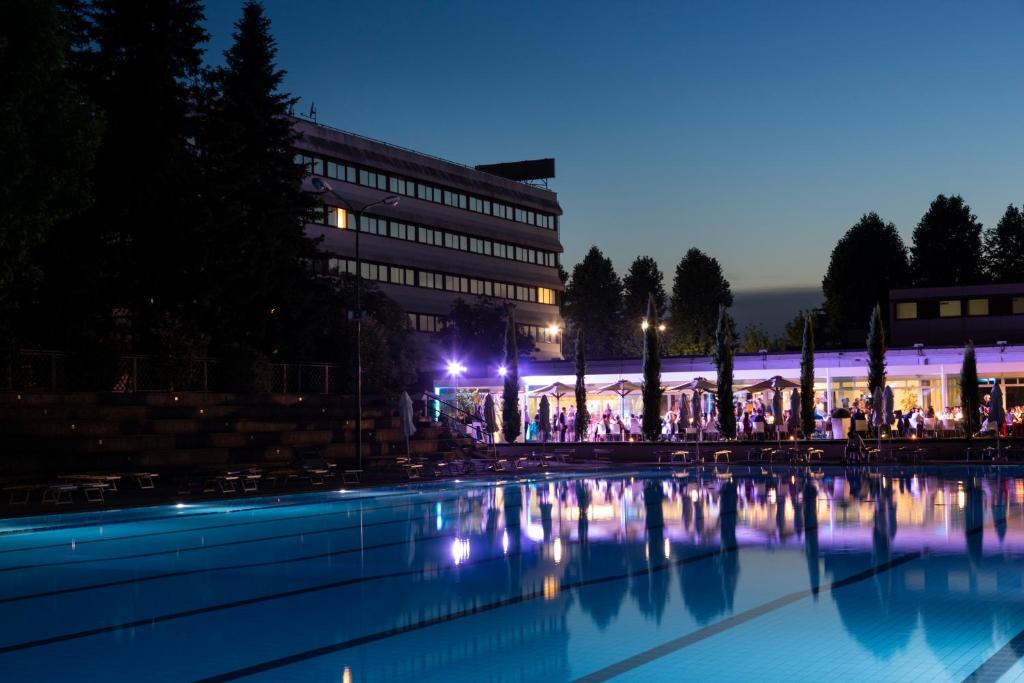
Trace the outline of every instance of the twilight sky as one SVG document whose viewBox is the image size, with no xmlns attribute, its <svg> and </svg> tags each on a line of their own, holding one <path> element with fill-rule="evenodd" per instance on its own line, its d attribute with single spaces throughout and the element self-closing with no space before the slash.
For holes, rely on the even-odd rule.
<svg viewBox="0 0 1024 683">
<path fill-rule="evenodd" d="M 468 164 L 555 156 L 558 177 L 552 181 L 565 213 L 561 225 L 567 270 L 595 243 L 612 258 L 621 276 L 637 254 L 654 255 L 664 269 L 668 288 L 678 259 L 693 245 L 719 258 L 736 293 L 739 322 L 786 317 L 820 300 L 820 283 L 833 244 L 864 212 L 872 210 L 897 224 L 908 244 L 914 225 L 937 193 L 961 193 L 987 228 L 995 224 L 1008 203 L 1024 202 L 1024 50 L 1024 2 L 1011 0 L 975 2 L 932 0 L 890 2 L 753 1 L 715 2 L 535 2 L 266 0 L 289 90 L 301 98 L 297 112 L 315 102 L 320 122 Z M 219 64 L 241 5 L 236 0 L 207 0 L 210 60 Z"/>
</svg>

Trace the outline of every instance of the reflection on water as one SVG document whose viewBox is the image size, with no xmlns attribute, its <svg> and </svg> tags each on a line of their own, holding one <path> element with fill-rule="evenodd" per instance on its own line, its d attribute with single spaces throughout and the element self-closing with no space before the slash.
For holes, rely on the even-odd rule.
<svg viewBox="0 0 1024 683">
<path fill-rule="evenodd" d="M 529 649 L 529 663 L 516 659 L 517 678 L 563 678 L 581 673 L 573 662 L 576 633 L 597 639 L 617 628 L 642 633 L 649 648 L 796 591 L 825 625 L 832 617 L 858 645 L 880 661 L 888 661 L 922 639 L 940 661 L 966 629 L 988 643 L 1024 625 L 1024 520 L 1024 481 L 1019 470 L 829 469 L 814 471 L 786 467 L 770 472 L 735 468 L 730 472 L 711 471 L 530 481 L 469 489 L 437 519 L 461 543 L 456 580 L 446 573 L 454 559 L 420 545 L 408 561 L 437 569 L 414 590 L 431 592 L 441 614 L 529 593 L 537 596 L 505 615 L 481 621 L 463 650 L 440 654 L 405 674 L 429 674 L 485 652 L 496 653 L 510 646 Z M 406 615 L 407 603 L 392 600 L 397 625 L 423 617 L 422 601 L 412 601 L 420 612 Z M 856 578 L 833 591 L 832 582 Z M 812 620 L 804 625 L 810 635 L 818 626 Z M 423 533 L 438 533 L 427 524 Z"/>
</svg>

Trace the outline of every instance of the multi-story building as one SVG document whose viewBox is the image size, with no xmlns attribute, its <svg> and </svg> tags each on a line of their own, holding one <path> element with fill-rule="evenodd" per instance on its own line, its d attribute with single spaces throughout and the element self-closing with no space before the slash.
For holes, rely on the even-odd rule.
<svg viewBox="0 0 1024 683">
<path fill-rule="evenodd" d="M 344 201 L 328 193 L 323 195 L 325 210 L 305 227 L 311 237 L 321 238 L 321 248 L 328 256 L 323 270 L 328 274 L 355 273 L 355 222 L 349 212 L 394 195 L 398 205 L 375 205 L 359 217 L 361 277 L 372 281 L 406 311 L 411 325 L 420 332 L 428 348 L 456 299 L 473 300 L 481 296 L 514 304 L 517 323 L 537 343 L 537 359 L 560 358 L 562 322 L 558 311 L 563 288 L 558 272 L 560 252 L 559 219 L 562 212 L 555 191 L 500 175 L 505 164 L 481 170 L 296 118 L 295 127 L 303 135 L 296 144 L 296 161 L 305 165 L 311 177 L 322 177 Z"/>
<path fill-rule="evenodd" d="M 978 344 L 1015 343 L 1024 341 L 1024 283 L 934 287 L 890 290 L 890 337 L 893 345 L 960 345 L 970 340 Z"/>
</svg>

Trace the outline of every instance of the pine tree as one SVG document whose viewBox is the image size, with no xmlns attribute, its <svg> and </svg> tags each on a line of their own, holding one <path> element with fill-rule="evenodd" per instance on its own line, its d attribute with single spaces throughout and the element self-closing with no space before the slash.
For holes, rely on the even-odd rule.
<svg viewBox="0 0 1024 683">
<path fill-rule="evenodd" d="M 211 266 L 208 281 L 209 326 L 216 326 L 220 343 L 238 343 L 267 354 L 282 350 L 294 358 L 296 345 L 289 335 L 301 300 L 309 294 L 313 276 L 307 264 L 316 256 L 316 244 L 304 234 L 303 221 L 315 204 L 313 197 L 301 189 L 305 171 L 293 161 L 296 137 L 288 111 L 296 99 L 280 90 L 284 74 L 275 64 L 277 47 L 261 4 L 247 1 L 236 24 L 233 44 L 225 53 L 226 65 L 213 72 L 207 96 L 202 144 L 210 183 L 216 198 L 214 227 L 206 240 Z"/>
<path fill-rule="evenodd" d="M 717 383 L 718 417 L 722 436 L 728 439 L 736 438 L 736 417 L 733 407 L 733 352 L 733 343 L 732 324 L 726 307 L 722 305 L 719 310 L 719 318 L 716 330 L 714 359 L 717 371 Z"/>
<path fill-rule="evenodd" d="M 1011 283 L 1024 281 L 1024 212 L 1011 204 L 1007 208 L 995 229 L 985 230 L 983 251 L 987 274 L 996 283 Z"/>
<path fill-rule="evenodd" d="M 664 277 L 655 260 L 648 256 L 638 256 L 633 262 L 623 279 L 623 321 L 630 333 L 624 336 L 625 349 L 630 356 L 642 354 L 643 340 L 640 323 L 648 304 L 648 297 L 654 295 L 656 310 L 659 318 L 663 317 L 667 308 L 667 296 L 663 283 Z"/>
<path fill-rule="evenodd" d="M 645 439 L 649 441 L 659 441 L 661 430 L 661 416 L 660 412 L 662 392 L 661 385 L 661 357 L 658 311 L 655 295 L 651 292 L 648 297 L 647 314 L 643 331 L 644 336 L 643 351 L 643 383 L 642 394 L 643 398 L 642 431 Z"/>
<path fill-rule="evenodd" d="M 578 330 L 576 335 L 575 348 L 576 373 L 575 392 L 576 407 L 575 436 L 577 440 L 582 441 L 586 440 L 590 418 L 587 406 L 587 392 L 585 379 L 586 375 L 585 346 L 584 334 L 582 330 Z"/>
<path fill-rule="evenodd" d="M 801 424 L 804 434 L 809 436 L 815 432 L 814 398 L 815 394 L 814 387 L 814 334 L 810 317 L 805 317 L 800 366 L 800 378 Z"/>
<path fill-rule="evenodd" d="M 502 433 L 507 443 L 513 443 L 521 435 L 522 419 L 519 402 L 518 353 L 516 339 L 516 329 L 514 315 L 514 311 L 510 311 L 506 322 L 504 360 L 504 366 L 506 371 L 503 383 L 502 404 Z"/>
<path fill-rule="evenodd" d="M 884 389 L 886 383 L 885 336 L 880 305 L 876 304 L 872 312 L 867 340 L 868 366 L 868 393 L 873 397 L 876 387 Z"/>
<path fill-rule="evenodd" d="M 82 93 L 98 107 L 104 123 L 92 177 L 95 201 L 89 211 L 59 225 L 43 254 L 47 285 L 42 306 L 50 315 L 52 343 L 71 345 L 79 341 L 66 337 L 66 329 L 82 336 L 117 336 L 152 351 L 163 325 L 194 330 L 206 261 L 201 245 L 208 223 L 209 198 L 204 191 L 199 155 L 195 147 L 199 117 L 195 116 L 196 87 L 202 64 L 202 44 L 207 38 L 200 0 L 95 0 L 89 4 L 87 33 L 89 49 L 79 54 Z M 124 324 L 114 330 L 113 310 Z"/>
<path fill-rule="evenodd" d="M 575 330 L 583 330 L 587 338 L 591 356 L 602 358 L 616 358 L 622 355 L 624 346 L 622 342 L 623 323 L 621 313 L 622 285 L 611 262 L 597 247 L 593 245 L 581 262 L 573 268 L 571 279 L 566 287 L 564 301 L 564 314 Z"/>
<path fill-rule="evenodd" d="M 960 377 L 961 391 L 961 407 L 963 415 L 965 435 L 970 440 L 979 427 L 980 421 L 979 410 L 978 375 L 975 350 L 973 343 L 969 341 L 965 347 Z"/>
<path fill-rule="evenodd" d="M 0 242 L 0 353 L 16 336 L 12 316 L 32 307 L 36 286 L 41 276 L 35 251 L 44 243 L 57 223 L 83 211 L 91 200 L 88 176 L 94 162 L 99 127 L 93 107 L 85 101 L 71 72 L 68 60 L 70 53 L 69 23 L 78 20 L 82 12 L 61 9 L 55 0 L 6 0 L 0 4 L 0 128 Z M 42 342 L 30 336 L 36 326 L 26 322 L 19 336 L 30 343 Z"/>
<path fill-rule="evenodd" d="M 729 282 L 724 277 L 721 266 L 716 259 L 695 248 L 690 248 L 676 268 L 671 299 L 669 306 L 671 314 L 669 326 L 671 332 L 670 343 L 670 352 L 676 354 L 706 354 L 712 351 L 720 306 L 732 306 L 733 298 Z"/>
</svg>

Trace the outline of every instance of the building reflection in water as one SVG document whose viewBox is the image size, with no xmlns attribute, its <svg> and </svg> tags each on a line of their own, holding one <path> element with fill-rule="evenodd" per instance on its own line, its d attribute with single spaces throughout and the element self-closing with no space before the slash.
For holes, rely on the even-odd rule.
<svg viewBox="0 0 1024 683">
<path fill-rule="evenodd" d="M 423 580 L 413 587 L 395 617 L 396 625 L 445 613 L 525 594 L 536 594 L 529 612 L 516 612 L 516 618 L 485 620 L 464 647 L 435 652 L 407 670 L 387 675 L 415 676 L 454 668 L 485 651 L 496 657 L 511 646 L 530 649 L 529 672 L 518 658 L 519 678 L 561 679 L 569 675 L 568 648 L 573 613 L 584 615 L 600 632 L 609 630 L 631 605 L 646 623 L 661 625 L 671 610 L 685 609 L 697 628 L 752 606 L 736 607 L 739 586 L 765 580 L 754 571 L 741 576 L 741 564 L 754 553 L 795 554 L 799 566 L 807 567 L 805 588 L 814 605 L 833 606 L 848 635 L 882 660 L 907 647 L 918 627 L 924 630 L 924 641 L 938 652 L 957 636 L 957 620 L 990 625 L 993 633 L 1024 609 L 1018 600 L 1024 575 L 1024 479 L 976 470 L 870 469 L 782 469 L 767 473 L 736 468 L 732 472 L 690 471 L 687 476 L 554 478 L 464 490 L 443 522 L 444 530 L 467 542 L 467 556 L 454 568 L 452 558 L 425 543 L 417 543 L 408 564 L 425 568 Z M 893 567 L 838 590 L 827 590 L 830 583 L 890 563 Z M 679 636 L 679 632 L 657 634 L 651 644 Z M 421 535 L 438 533 L 425 518 Z M 914 561 L 899 562 L 909 553 Z"/>
</svg>

